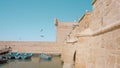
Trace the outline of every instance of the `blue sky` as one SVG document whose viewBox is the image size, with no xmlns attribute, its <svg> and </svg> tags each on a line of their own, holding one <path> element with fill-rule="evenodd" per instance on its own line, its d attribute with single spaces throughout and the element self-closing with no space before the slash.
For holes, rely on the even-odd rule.
<svg viewBox="0 0 120 68">
<path fill-rule="evenodd" d="M 56 18 L 61 22 L 74 22 L 74 21 L 79 19 L 83 15 L 86 10 L 92 11 L 92 7 L 91 4 L 92 0 L 0 0 L 0 41 L 55 41 L 56 39 L 56 35 L 54 23 L 54 18 Z M 43 35 L 44 35 L 44 37 L 40 37 Z M 43 31 L 40 30 L 43 29 Z"/>
</svg>

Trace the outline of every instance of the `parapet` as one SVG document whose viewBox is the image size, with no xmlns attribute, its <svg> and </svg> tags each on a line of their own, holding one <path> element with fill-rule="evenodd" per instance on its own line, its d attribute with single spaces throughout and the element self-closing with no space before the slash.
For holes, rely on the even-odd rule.
<svg viewBox="0 0 120 68">
<path fill-rule="evenodd" d="M 54 22 L 55 26 L 58 26 L 58 19 L 56 18 L 55 17 Z"/>
</svg>

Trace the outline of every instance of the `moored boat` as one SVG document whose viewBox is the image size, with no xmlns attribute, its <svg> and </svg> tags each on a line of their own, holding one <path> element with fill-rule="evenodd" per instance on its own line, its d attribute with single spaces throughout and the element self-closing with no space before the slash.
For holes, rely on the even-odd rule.
<svg viewBox="0 0 120 68">
<path fill-rule="evenodd" d="M 32 53 L 21 53 L 20 56 L 21 59 L 31 59 L 32 55 Z"/>
<path fill-rule="evenodd" d="M 26 59 L 32 59 L 30 58 L 34 55 L 31 53 L 27 53 L 27 55 Z"/>
<path fill-rule="evenodd" d="M 30 59 L 31 58 L 33 54 L 31 53 L 20 53 L 16 52 L 13 52 L 6 54 L 6 57 L 9 59 Z"/>
<path fill-rule="evenodd" d="M 18 58 L 19 53 L 17 52 L 11 52 L 13 53 L 9 53 L 9 55 L 10 59 L 14 59 Z"/>
<path fill-rule="evenodd" d="M 0 56 L 0 64 L 3 64 L 8 62 L 8 59 L 4 56 Z"/>
<path fill-rule="evenodd" d="M 53 58 L 49 55 L 44 54 L 40 54 L 39 56 L 41 59 L 50 60 Z"/>
</svg>

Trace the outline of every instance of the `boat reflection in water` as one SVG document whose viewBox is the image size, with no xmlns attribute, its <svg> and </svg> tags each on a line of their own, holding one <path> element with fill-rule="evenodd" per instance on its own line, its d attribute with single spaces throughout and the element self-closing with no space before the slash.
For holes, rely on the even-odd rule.
<svg viewBox="0 0 120 68">
<path fill-rule="evenodd" d="M 27 60 L 17 59 L 18 60 L 14 59 L 9 61 L 10 62 L 6 64 L 2 64 L 1 63 L 0 68 L 62 68 L 61 59 L 60 61 L 60 56 L 52 56 L 52 59 L 50 60 L 45 60 L 40 58 L 38 54 L 37 56 L 30 57 L 32 58 Z"/>
</svg>

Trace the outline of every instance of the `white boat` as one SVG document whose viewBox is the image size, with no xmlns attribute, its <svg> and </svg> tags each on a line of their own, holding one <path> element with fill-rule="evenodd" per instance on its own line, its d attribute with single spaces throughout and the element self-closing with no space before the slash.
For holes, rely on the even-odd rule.
<svg viewBox="0 0 120 68">
<path fill-rule="evenodd" d="M 39 56 L 41 59 L 50 60 L 53 58 L 49 55 L 44 54 L 40 54 Z"/>
</svg>

